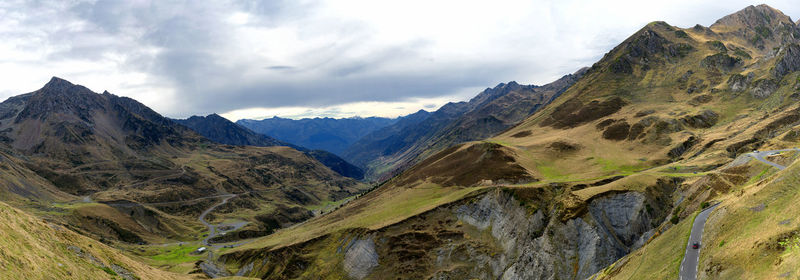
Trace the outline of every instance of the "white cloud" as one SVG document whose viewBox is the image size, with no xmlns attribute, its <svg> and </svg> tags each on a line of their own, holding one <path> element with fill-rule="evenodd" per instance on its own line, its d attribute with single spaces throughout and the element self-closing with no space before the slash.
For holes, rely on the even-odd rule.
<svg viewBox="0 0 800 280">
<path fill-rule="evenodd" d="M 274 1 L 112 1 L 0 1 L 0 99 L 37 89 L 55 75 L 100 91 L 106 89 L 116 94 L 133 97 L 172 118 L 216 112 L 235 118 L 279 115 L 296 117 L 317 115 L 348 116 L 393 115 L 416 111 L 426 104 L 442 104 L 447 98 L 463 100 L 478 93 L 478 89 L 513 80 L 523 83 L 543 84 L 595 62 L 607 51 L 650 21 L 662 20 L 685 28 L 698 23 L 708 26 L 718 18 L 750 5 L 745 1 L 654 1 L 526 0 L 466 1 L 445 0 L 369 1 L 364 0 Z M 766 1 L 789 15 L 800 16 L 800 6 L 794 1 Z"/>
<path fill-rule="evenodd" d="M 434 111 L 449 102 L 455 102 L 467 100 L 472 95 L 480 89 L 476 88 L 470 88 L 462 93 L 450 96 L 445 96 L 430 98 L 410 98 L 404 101 L 390 102 L 363 101 L 320 107 L 305 107 L 299 106 L 268 108 L 263 107 L 234 110 L 220 115 L 230 120 L 235 121 L 246 118 L 257 119 L 269 118 L 275 116 L 286 118 L 296 119 L 320 117 L 343 118 L 362 116 L 364 117 L 371 116 L 393 118 L 414 113 L 422 109 L 429 111 Z"/>
</svg>

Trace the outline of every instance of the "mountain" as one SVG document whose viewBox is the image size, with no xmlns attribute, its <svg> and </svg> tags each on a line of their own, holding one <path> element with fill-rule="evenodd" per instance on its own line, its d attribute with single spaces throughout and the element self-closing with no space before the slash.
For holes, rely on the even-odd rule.
<svg viewBox="0 0 800 280">
<path fill-rule="evenodd" d="M 368 177 L 379 180 L 388 178 L 407 167 L 441 150 L 460 143 L 489 137 L 513 126 L 554 99 L 584 74 L 585 68 L 573 74 L 567 75 L 554 82 L 543 86 L 521 85 L 515 82 L 502 83 L 493 88 L 486 89 L 468 102 L 449 103 L 427 117 L 423 118 L 419 113 L 408 121 L 404 122 L 400 121 L 387 128 L 373 132 L 362 138 L 343 152 L 342 156 L 357 165 L 367 167 Z"/>
<path fill-rule="evenodd" d="M 274 117 L 261 120 L 251 120 L 245 119 L 237 121 L 237 123 L 256 132 L 290 143 L 311 149 L 324 150 L 339 155 L 349 146 L 363 136 L 371 132 L 394 123 L 397 119 L 392 119 L 376 117 L 335 119 L 331 118 L 308 118 L 297 120 Z"/>
<path fill-rule="evenodd" d="M 256 146 L 291 146 L 291 144 L 285 143 L 265 135 L 256 133 L 246 128 L 236 124 L 216 114 L 212 114 L 207 116 L 193 116 L 187 119 L 173 119 L 173 121 L 185 126 L 203 136 L 213 141 L 223 144 L 245 146 L 245 145 Z"/>
<path fill-rule="evenodd" d="M 0 184 L 0 194 L 7 202 L 104 242 L 126 246 L 133 244 L 158 244 L 176 241 L 197 242 L 208 227 L 196 217 L 206 210 L 214 210 L 217 203 L 228 207 L 215 218 L 241 223 L 246 236 L 264 235 L 277 228 L 290 225 L 313 216 L 313 210 L 331 205 L 360 193 L 367 186 L 352 179 L 341 176 L 306 154 L 288 147 L 229 146 L 215 143 L 164 117 L 137 101 L 107 93 L 97 94 L 82 86 L 54 77 L 40 90 L 10 98 L 0 104 L 0 155 L 3 180 Z M 296 213 L 291 219 L 276 223 L 264 217 L 280 216 L 287 212 Z"/>
<path fill-rule="evenodd" d="M 261 146 L 267 147 L 272 146 L 288 146 L 304 153 L 320 162 L 335 172 L 343 176 L 353 178 L 359 180 L 364 178 L 364 172 L 359 168 L 349 163 L 343 159 L 329 152 L 321 150 L 311 150 L 280 141 L 265 135 L 256 133 L 251 130 L 230 121 L 216 114 L 212 114 L 204 117 L 200 116 L 193 116 L 184 120 L 176 119 L 175 121 L 193 130 L 199 134 L 215 142 L 230 145 L 238 145 Z"/>
<path fill-rule="evenodd" d="M 678 28 L 663 22 L 651 22 L 614 48 L 550 103 L 511 127 L 487 139 L 458 144 L 430 155 L 368 193 L 334 211 L 227 252 L 221 258 L 231 269 L 246 268 L 244 275 L 270 279 L 299 278 L 408 279 L 681 279 L 683 258 L 690 256 L 689 236 L 703 231 L 697 266 L 699 279 L 779 279 L 800 273 L 796 214 L 798 153 L 794 147 L 800 146 L 800 51 L 796 24 L 778 11 L 765 5 L 746 8 L 707 27 Z M 703 209 L 710 209 L 708 220 L 695 219 Z M 443 112 L 459 112 L 451 105 Z"/>
</svg>

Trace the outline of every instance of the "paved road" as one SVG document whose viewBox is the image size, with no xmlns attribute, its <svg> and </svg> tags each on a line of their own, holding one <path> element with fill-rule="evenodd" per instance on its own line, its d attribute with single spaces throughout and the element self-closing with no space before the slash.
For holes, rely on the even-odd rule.
<svg viewBox="0 0 800 280">
<path fill-rule="evenodd" d="M 681 264 L 680 273 L 680 280 L 692 280 L 696 279 L 700 251 L 703 247 L 702 240 L 702 236 L 706 221 L 710 214 L 717 206 L 716 203 L 715 205 L 705 209 L 698 214 L 693 223 L 689 240 L 686 247 L 684 258 Z M 696 249 L 691 248 L 693 243 L 697 243 L 700 244 L 700 248 Z"/>
<path fill-rule="evenodd" d="M 800 152 L 800 149 L 796 148 L 792 148 L 794 149 L 773 150 L 767 151 L 760 151 L 747 153 L 748 156 L 755 158 L 755 159 L 772 166 L 777 168 L 781 170 L 785 169 L 786 167 L 782 165 L 766 160 L 764 157 L 769 156 L 776 153 L 788 151 L 796 151 Z"/>
<path fill-rule="evenodd" d="M 224 199 L 220 202 L 210 207 L 201 213 L 198 220 L 202 223 L 209 228 L 209 235 L 201 242 L 205 245 L 210 246 L 209 240 L 215 237 L 220 234 L 216 231 L 217 225 L 213 225 L 207 222 L 205 218 L 208 214 L 216 208 L 228 202 L 228 200 L 236 196 L 235 194 L 230 194 L 228 195 L 223 195 Z"/>
</svg>

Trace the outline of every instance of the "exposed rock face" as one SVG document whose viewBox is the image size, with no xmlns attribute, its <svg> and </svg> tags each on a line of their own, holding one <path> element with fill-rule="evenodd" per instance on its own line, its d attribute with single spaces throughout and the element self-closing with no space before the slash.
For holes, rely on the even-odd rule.
<svg viewBox="0 0 800 280">
<path fill-rule="evenodd" d="M 720 53 L 708 56 L 701 61 L 701 66 L 711 70 L 716 70 L 722 72 L 727 72 L 732 70 L 742 64 L 742 60 L 738 58 L 732 57 L 724 53 Z"/>
<path fill-rule="evenodd" d="M 750 92 L 753 97 L 763 99 L 769 97 L 773 92 L 777 90 L 778 86 L 777 82 L 771 79 L 761 79 L 754 82 L 752 88 Z"/>
<path fill-rule="evenodd" d="M 796 44 L 789 44 L 782 52 L 781 56 L 779 60 L 776 64 L 773 70 L 773 74 L 779 79 L 792 72 L 800 70 L 800 45 Z"/>
<path fill-rule="evenodd" d="M 697 128 L 709 128 L 716 124 L 719 118 L 719 115 L 713 111 L 709 110 L 704 110 L 699 114 L 691 116 L 686 116 L 681 119 L 682 123 L 690 127 Z"/>
<path fill-rule="evenodd" d="M 231 276 L 229 272 L 227 272 L 225 268 L 221 265 L 213 261 L 203 261 L 198 264 L 198 268 L 211 278 L 215 278 Z"/>
<path fill-rule="evenodd" d="M 747 88 L 753 77 L 753 75 L 751 72 L 748 76 L 744 76 L 739 74 L 734 74 L 730 76 L 727 82 L 727 84 L 731 90 L 731 91 L 736 92 L 741 92 L 747 89 Z"/>
<path fill-rule="evenodd" d="M 698 138 L 694 136 L 690 136 L 688 139 L 675 147 L 668 152 L 668 156 L 672 158 L 677 158 L 684 154 L 684 153 L 690 149 L 696 144 L 700 141 L 699 140 Z"/>
<path fill-rule="evenodd" d="M 494 276 L 500 279 L 584 279 L 641 245 L 641 240 L 650 237 L 654 217 L 645 209 L 648 202 L 644 195 L 634 192 L 606 195 L 592 200 L 587 207 L 587 213 L 580 217 L 562 223 L 555 217 L 547 218 L 540 210 L 531 215 L 527 214 L 524 207 L 519 207 L 519 202 L 509 195 L 502 193 L 488 194 L 476 202 L 456 207 L 455 212 L 460 220 L 482 229 L 491 228 L 491 233 L 504 250 L 503 254 L 494 258 L 506 264 Z"/>
<path fill-rule="evenodd" d="M 671 203 L 669 198 L 677 183 L 664 180 L 642 192 L 613 192 L 600 195 L 588 201 L 569 205 L 554 206 L 551 198 L 557 190 L 539 189 L 527 194 L 518 194 L 511 190 L 494 190 L 441 207 L 388 227 L 372 231 L 354 230 L 344 234 L 315 240 L 272 251 L 268 249 L 238 252 L 223 256 L 225 260 L 234 261 L 246 269 L 244 275 L 269 279 L 285 279 L 301 276 L 315 278 L 315 272 L 341 273 L 353 279 L 584 279 L 641 246 L 670 212 Z M 319 263 L 308 248 L 336 248 L 329 253 L 338 255 L 342 262 L 325 260 L 326 268 L 309 269 L 311 264 Z"/>
<path fill-rule="evenodd" d="M 621 56 L 616 58 L 608 64 L 609 70 L 614 73 L 621 74 L 633 74 L 634 66 L 638 66 L 645 71 L 651 69 L 651 64 L 672 61 L 685 56 L 696 49 L 689 44 L 671 42 L 658 32 L 668 32 L 675 33 L 674 29 L 665 22 L 655 22 L 650 24 L 632 36 L 610 53 L 617 53 L 621 52 Z M 682 30 L 675 35 L 684 40 L 692 40 Z"/>
<path fill-rule="evenodd" d="M 371 238 L 365 239 L 360 239 L 354 238 L 346 250 L 343 265 L 345 270 L 350 277 L 357 279 L 363 279 L 371 272 L 374 267 L 378 266 L 378 255 L 376 251 L 374 242 Z"/>
</svg>

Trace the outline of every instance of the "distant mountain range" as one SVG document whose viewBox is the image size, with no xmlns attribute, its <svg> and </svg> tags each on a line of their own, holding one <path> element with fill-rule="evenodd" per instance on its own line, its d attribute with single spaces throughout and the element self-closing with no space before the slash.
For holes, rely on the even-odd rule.
<svg viewBox="0 0 800 280">
<path fill-rule="evenodd" d="M 224 144 L 233 145 L 238 145 L 261 146 L 265 147 L 274 146 L 286 146 L 294 148 L 319 161 L 329 168 L 343 176 L 360 180 L 364 178 L 364 173 L 362 169 L 349 163 L 343 159 L 329 152 L 322 150 L 312 150 L 292 144 L 280 141 L 271 137 L 257 133 L 243 126 L 232 122 L 227 119 L 216 114 L 212 114 L 207 116 L 193 116 L 187 119 L 175 119 L 175 121 L 189 128 L 213 141 Z"/>
<path fill-rule="evenodd" d="M 409 116 L 394 124 L 366 135 L 345 150 L 342 156 L 352 163 L 367 169 L 368 177 L 379 181 L 386 179 L 434 153 L 459 143 L 486 138 L 494 135 L 515 125 L 550 102 L 573 84 L 585 73 L 586 69 L 582 69 L 574 73 L 563 77 L 545 86 L 521 85 L 515 82 L 502 83 L 493 88 L 487 88 L 468 102 L 448 103 L 433 113 L 419 112 Z"/>
<path fill-rule="evenodd" d="M 515 82 L 502 83 L 493 88 L 488 88 L 467 102 L 448 103 L 435 112 L 419 111 L 410 115 L 394 119 L 376 118 L 360 118 L 340 119 L 322 118 L 295 120 L 278 118 L 259 120 L 240 119 L 237 123 L 252 130 L 299 146 L 316 147 L 326 147 L 355 165 L 366 170 L 366 178 L 375 181 L 382 181 L 400 172 L 406 168 L 438 151 L 460 143 L 489 137 L 513 126 L 551 101 L 581 77 L 587 69 L 582 69 L 544 86 L 522 85 Z"/>
<path fill-rule="evenodd" d="M 276 139 L 311 149 L 325 150 L 339 155 L 354 142 L 371 132 L 395 123 L 398 119 L 393 119 L 377 117 L 336 119 L 330 118 L 309 118 L 297 120 L 275 117 L 267 119 L 257 120 L 243 119 L 235 122 L 260 134 L 267 135 Z"/>
</svg>

